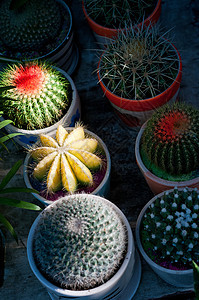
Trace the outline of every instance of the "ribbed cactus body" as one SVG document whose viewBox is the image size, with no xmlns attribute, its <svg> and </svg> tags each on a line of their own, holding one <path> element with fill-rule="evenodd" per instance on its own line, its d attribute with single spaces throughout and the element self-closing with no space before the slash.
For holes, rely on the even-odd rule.
<svg viewBox="0 0 199 300">
<path fill-rule="evenodd" d="M 77 290 L 83 290 L 93 288 L 104 283 L 112 277 L 118 269 L 123 261 L 126 250 L 126 230 L 118 214 L 113 207 L 102 199 L 77 196 L 66 199 L 62 198 L 43 211 L 36 230 L 33 245 L 33 253 L 36 264 L 41 273 L 56 285 L 66 289 Z"/>
<path fill-rule="evenodd" d="M 30 0 L 26 2 L 23 6 L 18 9 L 12 10 L 10 9 L 10 5 L 12 0 L 3 0 L 0 6 L 0 28 L 1 36 L 0 38 L 6 47 L 16 50 L 20 51 L 24 51 L 37 50 L 54 39 L 60 30 L 61 26 L 61 14 L 60 9 L 58 3 L 54 0 Z"/>
<path fill-rule="evenodd" d="M 141 141 L 141 152 L 142 158 L 147 167 L 154 173 L 161 171 L 165 172 L 171 175 L 176 175 L 180 177 L 181 175 L 190 173 L 199 167 L 199 110 L 186 104 L 180 103 L 176 103 L 171 106 L 167 105 L 157 110 L 149 121 L 148 121 L 143 133 Z"/>
<path fill-rule="evenodd" d="M 32 62 L 28 62 L 22 65 L 14 65 L 6 67 L 0 74 L 0 86 L 12 86 L 15 88 L 7 90 L 3 93 L 1 101 L 1 107 L 6 114 L 14 123 L 16 127 L 26 129 L 38 129 L 50 126 L 62 117 L 69 105 L 70 85 L 67 79 L 58 71 L 45 63 Z"/>
<path fill-rule="evenodd" d="M 56 139 L 47 135 L 40 135 L 41 146 L 35 145 L 31 151 L 31 155 L 37 162 L 33 172 L 33 176 L 40 181 L 45 181 L 46 183 L 47 192 L 50 194 L 63 189 L 71 193 L 77 190 L 82 185 L 93 185 L 94 183 L 93 176 L 90 170 L 94 171 L 100 168 L 102 164 L 102 159 L 95 154 L 98 147 L 98 141 L 95 139 L 86 137 L 83 127 L 78 124 L 70 133 L 61 125 L 59 125 L 56 132 Z"/>
</svg>

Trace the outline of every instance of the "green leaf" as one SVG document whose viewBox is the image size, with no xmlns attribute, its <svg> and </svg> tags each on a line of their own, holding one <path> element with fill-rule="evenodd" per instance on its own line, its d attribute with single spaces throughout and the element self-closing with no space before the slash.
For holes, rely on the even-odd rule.
<svg viewBox="0 0 199 300">
<path fill-rule="evenodd" d="M 10 10 L 15 10 L 19 8 L 27 2 L 29 0 L 12 0 L 10 6 Z"/>
<path fill-rule="evenodd" d="M 199 300 L 199 266 L 193 261 L 192 260 L 193 268 L 194 281 L 194 285 L 196 300 Z"/>
<path fill-rule="evenodd" d="M 19 187 L 15 187 L 13 188 L 6 188 L 2 190 L 0 190 L 0 194 L 11 193 L 23 192 L 26 193 L 37 193 L 37 194 L 40 192 L 34 189 L 28 188 Z"/>
<path fill-rule="evenodd" d="M 4 188 L 6 186 L 16 173 L 22 164 L 22 160 L 19 160 L 19 161 L 15 163 L 13 167 L 11 169 L 3 179 L 1 183 L 0 184 L 0 190 Z"/>
<path fill-rule="evenodd" d="M 0 215 L 0 223 L 1 223 L 5 226 L 8 231 L 9 229 L 9 231 L 16 241 L 18 244 L 18 238 L 16 233 L 14 229 L 8 220 L 1 214 Z"/>
<path fill-rule="evenodd" d="M 13 122 L 10 120 L 3 120 L 5 121 L 1 121 L 0 124 L 0 129 L 4 128 L 6 126 L 11 123 Z"/>
<path fill-rule="evenodd" d="M 14 207 L 22 208 L 24 209 L 38 211 L 42 209 L 38 206 L 32 203 L 30 203 L 28 202 L 15 199 L 8 198 L 4 197 L 1 197 L 0 200 L 0 205 L 6 205 Z"/>
<path fill-rule="evenodd" d="M 19 135 L 24 135 L 20 133 L 10 133 L 12 134 L 5 135 L 5 136 L 0 138 L 0 144 L 2 144 L 8 140 Z"/>
</svg>

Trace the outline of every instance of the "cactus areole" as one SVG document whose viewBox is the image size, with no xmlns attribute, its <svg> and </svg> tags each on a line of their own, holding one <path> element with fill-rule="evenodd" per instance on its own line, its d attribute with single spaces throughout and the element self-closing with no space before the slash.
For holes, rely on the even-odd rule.
<svg viewBox="0 0 199 300">
<path fill-rule="evenodd" d="M 33 255 L 36 266 L 46 279 L 55 285 L 64 289 L 78 291 L 91 289 L 101 285 L 108 281 L 119 269 L 123 261 L 127 251 L 127 230 L 121 218 L 118 213 L 108 201 L 99 197 L 82 194 L 80 195 L 75 195 L 60 199 L 49 206 L 42 212 L 34 230 L 34 237 L 32 243 Z"/>
<path fill-rule="evenodd" d="M 57 70 L 45 62 L 39 62 L 36 61 L 32 62 L 27 62 L 23 64 L 16 64 L 8 66 L 0 73 L 0 87 L 13 86 L 13 88 L 3 92 L 1 99 L 1 106 L 7 117 L 13 121 L 15 126 L 22 129 L 41 129 L 52 125 L 60 119 L 67 111 L 69 107 L 71 99 L 71 87 L 67 79 Z"/>
<path fill-rule="evenodd" d="M 199 158 L 199 110 L 187 104 L 181 103 L 176 103 L 170 106 L 166 105 L 156 111 L 152 117 L 147 123 L 141 139 L 140 151 L 142 159 L 146 167 L 155 175 L 164 179 L 177 181 L 188 180 L 198 176 Z"/>
</svg>

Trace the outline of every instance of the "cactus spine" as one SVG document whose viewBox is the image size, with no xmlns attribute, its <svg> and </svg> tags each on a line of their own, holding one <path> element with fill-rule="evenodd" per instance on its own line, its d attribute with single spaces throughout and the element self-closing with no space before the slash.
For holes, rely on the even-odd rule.
<svg viewBox="0 0 199 300">
<path fill-rule="evenodd" d="M 79 290 L 91 289 L 104 283 L 112 277 L 118 269 L 123 261 L 126 250 L 126 230 L 119 216 L 112 206 L 102 198 L 88 197 L 82 194 L 60 199 L 45 209 L 42 214 L 36 229 L 33 244 L 33 253 L 37 266 L 41 273 L 56 285 L 66 289 Z"/>
<path fill-rule="evenodd" d="M 148 121 L 143 133 L 141 140 L 141 154 L 143 161 L 147 168 L 151 170 L 155 174 L 166 179 L 165 177 L 171 175 L 171 181 L 173 176 L 173 181 L 177 175 L 178 180 L 184 180 L 183 175 L 195 171 L 199 166 L 199 110 L 187 104 L 181 103 L 176 103 L 170 106 L 166 105 L 157 110 L 149 121 Z"/>
<path fill-rule="evenodd" d="M 0 7 L 0 26 L 1 36 L 0 38 L 6 47 L 19 51 L 32 51 L 40 49 L 44 45 L 53 40 L 58 34 L 60 30 L 61 26 L 61 14 L 59 6 L 54 0 L 32 0 L 26 1 L 26 3 L 17 9 L 10 9 L 10 7 L 12 0 L 2 0 Z"/>
<path fill-rule="evenodd" d="M 6 114 L 14 123 L 18 128 L 29 129 L 38 129 L 50 126 L 60 119 L 68 107 L 70 102 L 69 98 L 70 90 L 70 85 L 68 81 L 60 72 L 43 62 L 27 62 L 27 63 L 16 65 L 18 64 L 11 65 L 5 68 L 0 74 L 0 87 L 13 86 L 14 88 L 3 92 L 1 99 L 1 107 Z"/>
<path fill-rule="evenodd" d="M 171 44 L 162 36 L 160 36 L 156 27 L 151 28 L 143 26 L 139 27 L 128 26 L 130 27 L 124 31 L 119 32 L 117 38 L 113 40 L 107 45 L 106 49 L 101 58 L 99 69 L 101 79 L 110 91 L 120 97 L 135 100 L 141 100 L 154 97 L 165 91 L 175 80 L 179 69 L 178 56 L 176 51 Z"/>
<path fill-rule="evenodd" d="M 97 140 L 92 138 L 86 138 L 83 127 L 79 125 L 69 133 L 59 124 L 56 134 L 56 139 L 46 135 L 40 135 L 41 147 L 36 145 L 31 151 L 32 157 L 40 162 L 38 162 L 33 171 L 34 177 L 41 181 L 46 179 L 47 191 L 50 194 L 63 189 L 69 192 L 74 192 L 78 187 L 78 183 L 85 185 L 93 185 L 93 177 L 90 170 L 94 170 L 99 169 L 102 164 L 101 158 L 94 154 L 97 148 L 98 144 Z"/>
</svg>

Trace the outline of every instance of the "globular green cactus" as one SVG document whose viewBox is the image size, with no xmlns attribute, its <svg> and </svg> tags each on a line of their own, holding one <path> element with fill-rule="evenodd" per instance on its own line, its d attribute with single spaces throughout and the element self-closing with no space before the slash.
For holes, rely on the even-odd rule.
<svg viewBox="0 0 199 300">
<path fill-rule="evenodd" d="M 199 214 L 199 193 L 197 189 L 190 189 L 184 188 L 182 191 L 175 187 L 172 191 L 167 191 L 162 195 L 157 197 L 146 210 L 141 222 L 140 234 L 143 247 L 147 254 L 154 261 L 165 268 L 180 269 L 192 269 L 192 259 L 199 263 L 199 246 L 198 242 L 199 236 L 198 218 Z"/>
<path fill-rule="evenodd" d="M 151 0 L 147 1 L 143 0 L 108 0 L 110 1 L 104 0 L 85 0 L 85 4 L 87 12 L 92 19 L 99 24 L 111 28 L 125 28 L 126 24 L 131 22 L 134 24 L 143 21 L 143 17 L 148 17 L 148 15 L 152 13 L 157 2 L 158 1 Z"/>
<path fill-rule="evenodd" d="M 44 62 L 27 62 L 23 64 L 15 64 L 7 66 L 4 70 L 0 72 L 0 87 L 13 86 L 13 89 L 10 89 L 3 92 L 1 96 L 0 103 L 2 109 L 9 119 L 11 119 L 16 127 L 26 129 L 38 129 L 50 126 L 60 119 L 66 111 L 70 103 L 69 96 L 71 92 L 70 84 L 66 78 L 57 70 Z"/>
<path fill-rule="evenodd" d="M 144 26 L 138 27 L 129 26 L 129 28 L 124 31 L 120 31 L 117 37 L 108 44 L 105 51 L 102 55 L 98 70 L 100 74 L 100 78 L 108 89 L 119 97 L 135 100 L 141 100 L 154 97 L 165 91 L 175 80 L 179 70 L 179 58 L 177 52 L 170 42 L 162 34 L 161 36 L 157 27 Z"/>
<path fill-rule="evenodd" d="M 193 172 L 199 167 L 199 110 L 185 103 L 175 103 L 171 105 L 166 105 L 158 109 L 147 123 L 141 139 L 140 151 L 143 162 L 151 172 L 160 177 L 171 180 L 185 180 L 188 175 L 188 177 L 193 176 Z"/>
<path fill-rule="evenodd" d="M 55 0 L 32 0 L 24 1 L 25 3 L 18 8 L 14 9 L 10 8 L 12 0 L 2 0 L 0 6 L 0 30 L 1 34 L 0 39 L 6 47 L 19 51 L 25 51 L 36 50 L 40 49 L 44 45 L 52 41 L 58 34 L 60 30 L 62 21 L 61 17 L 61 13 L 59 5 Z"/>
<path fill-rule="evenodd" d="M 96 287 L 104 283 L 108 280 L 116 273 L 124 259 L 127 249 L 127 236 L 126 229 L 120 217 L 113 207 L 107 201 L 102 198 L 88 197 L 83 194 L 77 194 L 73 197 L 61 198 L 52 205 L 48 207 L 41 213 L 41 217 L 35 231 L 33 243 L 33 255 L 37 266 L 39 270 L 46 278 L 57 286 L 67 289 L 76 290 L 84 290 Z"/>
</svg>

